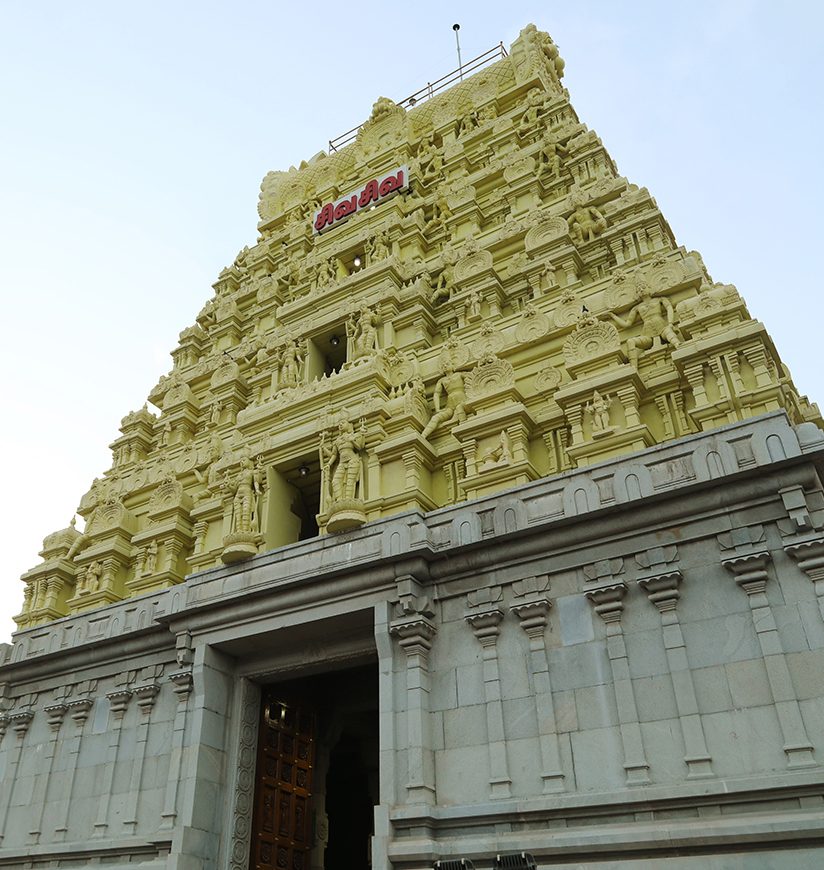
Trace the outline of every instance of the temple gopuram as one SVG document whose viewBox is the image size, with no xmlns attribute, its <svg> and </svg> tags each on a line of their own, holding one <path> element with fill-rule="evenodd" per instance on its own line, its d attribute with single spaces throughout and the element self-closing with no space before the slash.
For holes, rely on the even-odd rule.
<svg viewBox="0 0 824 870">
<path fill-rule="evenodd" d="M 500 45 L 399 103 L 380 96 L 366 121 L 296 167 L 268 173 L 260 186 L 257 238 L 224 269 L 173 352 L 171 369 L 122 420 L 108 468 L 80 499 L 76 522 L 45 537 L 40 563 L 23 575 L 23 603 L 12 644 L 0 646 L 0 867 L 442 870 L 520 868 L 820 868 L 824 860 L 824 429 L 819 409 L 798 393 L 764 325 L 752 318 L 736 286 L 714 280 L 699 253 L 681 248 L 650 192 L 622 176 L 596 133 L 579 120 L 563 85 L 564 63 L 551 37 L 528 24 L 508 51 Z"/>
</svg>

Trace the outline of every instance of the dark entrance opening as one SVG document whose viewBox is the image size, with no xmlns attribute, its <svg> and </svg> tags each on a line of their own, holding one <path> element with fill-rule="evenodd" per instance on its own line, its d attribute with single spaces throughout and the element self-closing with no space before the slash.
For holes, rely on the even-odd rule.
<svg viewBox="0 0 824 870">
<path fill-rule="evenodd" d="M 326 811 L 329 821 L 329 838 L 325 853 L 324 870 L 344 870 L 371 866 L 371 856 L 368 849 L 373 830 L 374 804 L 369 781 L 369 759 L 363 756 L 368 748 L 368 735 L 347 728 L 332 750 L 326 780 Z"/>
<path fill-rule="evenodd" d="M 371 865 L 371 840 L 374 830 L 374 807 L 379 801 L 377 667 L 372 665 L 326 673 L 263 688 L 250 867 L 259 870 L 282 868 L 297 870 L 322 867 L 326 870 L 367 870 Z"/>
</svg>

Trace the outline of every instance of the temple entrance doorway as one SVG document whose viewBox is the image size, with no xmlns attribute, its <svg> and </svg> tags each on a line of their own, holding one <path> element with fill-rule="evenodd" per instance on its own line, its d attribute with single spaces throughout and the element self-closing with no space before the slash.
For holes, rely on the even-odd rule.
<svg viewBox="0 0 824 870">
<path fill-rule="evenodd" d="M 365 666 L 333 672 L 263 687 L 260 717 L 250 867 L 256 870 L 367 870 L 371 865 L 371 841 L 374 829 L 374 806 L 379 802 L 378 761 L 378 707 L 376 666 Z"/>
</svg>

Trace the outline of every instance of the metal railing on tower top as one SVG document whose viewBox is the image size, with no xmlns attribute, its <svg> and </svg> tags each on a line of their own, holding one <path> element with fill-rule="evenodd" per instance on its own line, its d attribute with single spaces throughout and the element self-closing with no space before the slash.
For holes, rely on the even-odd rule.
<svg viewBox="0 0 824 870">
<path fill-rule="evenodd" d="M 433 82 L 429 82 L 423 87 L 396 104 L 406 109 L 410 109 L 419 103 L 430 99 L 439 92 L 462 80 L 464 75 L 473 73 L 483 67 L 509 56 L 502 42 Z M 329 153 L 334 152 L 354 141 L 363 124 L 359 125 L 329 141 Z"/>
</svg>

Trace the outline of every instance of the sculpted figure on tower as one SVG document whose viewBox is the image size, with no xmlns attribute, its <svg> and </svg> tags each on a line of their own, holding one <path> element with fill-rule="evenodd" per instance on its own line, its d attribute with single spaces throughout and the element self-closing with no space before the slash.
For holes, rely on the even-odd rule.
<svg viewBox="0 0 824 870">
<path fill-rule="evenodd" d="M 599 210 L 593 206 L 585 205 L 583 195 L 579 192 L 575 192 L 571 197 L 571 204 L 573 208 L 573 212 L 569 219 L 570 233 L 575 241 L 579 244 L 592 241 L 606 230 L 607 226 L 606 220 Z"/>
<path fill-rule="evenodd" d="M 638 286 L 639 302 L 631 309 L 626 319 L 611 313 L 611 317 L 621 328 L 628 328 L 637 320 L 641 320 L 642 328 L 641 335 L 627 338 L 627 355 L 631 362 L 637 364 L 640 350 L 646 350 L 660 344 L 662 339 L 675 348 L 679 347 L 680 341 L 673 327 L 674 311 L 668 299 L 654 296 L 647 282 L 639 281 Z"/>
<path fill-rule="evenodd" d="M 379 350 L 378 339 L 378 326 L 380 322 L 378 315 L 364 303 L 357 312 L 353 312 L 347 322 L 347 330 L 350 340 L 351 359 L 354 361 L 370 357 Z"/>
<path fill-rule="evenodd" d="M 232 533 L 247 534 L 255 534 L 259 531 L 258 498 L 263 491 L 260 471 L 249 456 L 245 456 L 241 459 L 239 472 L 233 483 L 232 518 L 231 527 Z"/>
<path fill-rule="evenodd" d="M 461 372 L 455 370 L 451 361 L 447 358 L 444 362 L 444 374 L 437 382 L 433 395 L 434 413 L 422 433 L 423 438 L 428 438 L 437 428 L 440 424 L 451 420 L 457 423 L 463 422 L 467 419 L 464 377 Z"/>
<path fill-rule="evenodd" d="M 305 358 L 307 351 L 307 343 L 296 338 L 290 338 L 281 349 L 278 355 L 279 371 L 279 386 L 284 387 L 295 386 L 302 382 Z"/>
<path fill-rule="evenodd" d="M 320 447 L 321 463 L 327 483 L 327 495 L 332 505 L 344 500 L 352 500 L 359 497 L 359 487 L 362 475 L 362 457 L 365 447 L 365 427 L 362 420 L 360 431 L 356 432 L 352 423 L 346 419 L 338 424 L 338 433 L 331 443 L 327 443 L 325 431 L 321 436 Z"/>
</svg>

